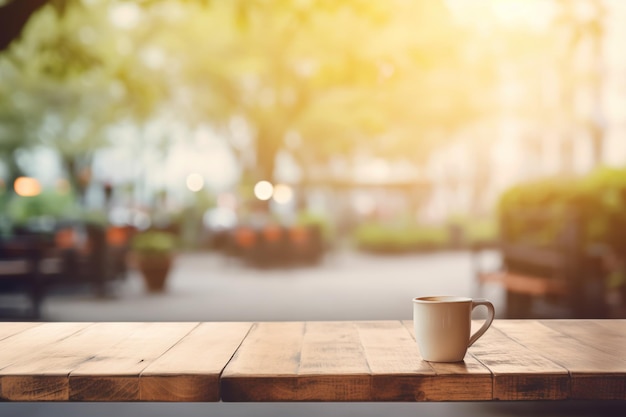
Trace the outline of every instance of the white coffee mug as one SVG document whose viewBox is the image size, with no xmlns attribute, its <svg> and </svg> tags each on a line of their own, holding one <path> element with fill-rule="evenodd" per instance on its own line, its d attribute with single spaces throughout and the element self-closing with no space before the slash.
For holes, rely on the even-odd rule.
<svg viewBox="0 0 626 417">
<path fill-rule="evenodd" d="M 495 310 L 493 304 L 485 299 L 474 299 L 465 297 L 449 296 L 430 296 L 413 298 L 413 317 L 415 334 L 420 353 L 424 360 L 435 362 L 458 362 L 464 359 L 467 349 L 479 338 L 484 334 L 491 324 L 495 316 Z M 487 317 L 480 329 L 470 336 L 471 328 L 471 315 L 474 308 L 481 305 L 487 307 L 488 313 Z"/>
</svg>

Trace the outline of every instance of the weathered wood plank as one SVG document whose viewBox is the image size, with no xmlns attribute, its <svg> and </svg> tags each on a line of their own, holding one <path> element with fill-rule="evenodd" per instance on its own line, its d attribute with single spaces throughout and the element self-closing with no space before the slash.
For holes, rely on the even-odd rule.
<svg viewBox="0 0 626 417">
<path fill-rule="evenodd" d="M 259 323 L 250 333 L 222 375 L 222 396 L 225 401 L 419 401 L 491 399 L 491 372 L 472 357 L 467 363 L 449 364 L 429 364 L 422 359 L 409 329 L 400 321 L 383 322 L 318 322 L 296 323 Z"/>
<path fill-rule="evenodd" d="M 614 332 L 623 333 L 626 326 L 626 319 L 601 319 L 599 320 L 592 320 L 597 324 L 608 329 L 609 331 Z"/>
<path fill-rule="evenodd" d="M 309 322 L 305 323 L 260 323 L 256 325 L 222 375 L 222 396 L 225 401 L 366 401 L 372 400 L 372 375 L 360 336 L 358 326 L 352 322 Z"/>
<path fill-rule="evenodd" d="M 371 399 L 371 372 L 367 362 L 356 325 L 348 322 L 309 322 L 305 323 L 260 323 L 256 325 L 222 375 L 222 396 L 225 401 L 364 401 Z"/>
<path fill-rule="evenodd" d="M 496 320 L 490 330 L 469 349 L 464 361 L 457 363 L 432 363 L 421 360 L 410 321 L 335 322 L 195 323 L 0 323 L 0 399 L 16 401 L 215 401 L 221 398 L 226 401 L 457 401 L 494 400 L 626 399 L 626 320 Z"/>
<path fill-rule="evenodd" d="M 617 360 L 626 361 L 626 320 L 542 320 L 541 323 L 557 331 L 565 334 L 578 340 L 579 342 L 602 351 L 609 355 L 614 356 Z"/>
<path fill-rule="evenodd" d="M 41 323 L 35 322 L 5 322 L 1 323 L 0 330 L 0 342 L 4 339 L 15 335 L 30 328 L 41 325 Z"/>
<path fill-rule="evenodd" d="M 69 398 L 73 401 L 140 401 L 139 376 L 149 365 L 173 346 L 199 324 L 197 323 L 142 323 L 139 327 L 130 331 L 122 341 L 96 353 L 89 361 L 79 364 L 70 374 L 69 383 L 70 387 Z"/>
<path fill-rule="evenodd" d="M 0 398 L 7 400 L 14 399 L 16 393 L 21 392 L 21 396 L 28 397 L 29 400 L 52 400 L 63 396 L 64 385 L 62 380 L 49 381 L 47 386 L 39 389 L 21 387 L 18 381 L 11 381 L 10 367 L 28 358 L 35 357 L 44 349 L 53 344 L 63 340 L 91 325 L 90 323 L 48 323 L 40 326 L 33 326 L 0 341 Z M 15 326 L 11 325 L 6 327 L 16 330 Z M 10 331 L 2 330 L 6 333 Z"/>
<path fill-rule="evenodd" d="M 588 344 L 557 329 L 558 323 L 548 325 L 548 321 L 525 321 L 503 320 L 496 325 L 510 337 L 530 349 L 567 369 L 571 376 L 571 390 L 569 398 L 576 399 L 626 399 L 626 362 L 611 354 Z M 604 342 L 598 340 L 598 345 Z M 574 331 L 570 327 L 570 332 Z"/>
<path fill-rule="evenodd" d="M 45 325 L 35 326 L 15 334 L 0 341 L 0 369 L 3 369 L 10 365 L 17 359 L 27 354 L 35 353 L 37 350 L 50 344 L 68 337 L 84 328 L 88 327 L 91 323 L 46 323 Z M 14 328 L 12 324 L 8 327 Z"/>
<path fill-rule="evenodd" d="M 69 374 L 78 366 L 90 360 L 98 352 L 117 343 L 139 326 L 135 323 L 98 323 L 87 327 L 69 337 L 44 346 L 33 354 L 22 356 L 11 365 L 3 369 L 3 396 L 8 399 L 18 401 L 65 401 L 69 400 Z"/>
<path fill-rule="evenodd" d="M 353 324 L 342 322 L 318 322 L 294 323 L 260 323 L 256 325 L 222 375 L 222 396 L 225 401 L 364 401 L 370 398 L 370 371 L 361 346 L 357 329 Z"/>
<path fill-rule="evenodd" d="M 558 400 L 568 398 L 570 389 L 570 379 L 567 370 L 562 366 L 514 340 L 501 330 L 501 320 L 496 320 L 490 329 L 469 349 L 469 353 L 486 366 L 493 374 L 493 399 L 500 400 Z"/>
<path fill-rule="evenodd" d="M 491 371 L 471 355 L 467 354 L 462 362 L 454 363 L 447 363 L 425 362 L 433 369 L 434 375 L 425 377 L 419 390 L 415 392 L 414 401 L 468 401 L 489 400 L 493 399 L 493 384 Z M 418 353 L 418 357 L 422 360 L 415 340 L 413 321 L 403 321 L 404 327 L 408 330 L 411 336 L 411 341 Z"/>
<path fill-rule="evenodd" d="M 145 401 L 220 401 L 220 374 L 237 349 L 252 326 L 252 323 L 201 323 L 173 347 L 153 362 L 142 372 L 139 380 L 140 400 Z"/>
<path fill-rule="evenodd" d="M 543 320 L 542 324 L 571 337 L 591 348 L 591 350 L 585 350 L 585 354 L 593 354 L 596 349 L 602 351 L 607 355 L 605 359 L 613 364 L 612 368 L 613 372 L 609 374 L 584 371 L 572 371 L 572 396 L 577 398 L 594 399 L 626 399 L 626 320 Z"/>
<path fill-rule="evenodd" d="M 370 397 L 370 388 L 371 384 L 370 371 L 359 336 L 357 327 L 352 322 L 306 322 L 300 357 L 300 366 L 298 370 L 298 377 L 297 394 L 294 400 L 301 401 L 367 401 Z"/>
<path fill-rule="evenodd" d="M 221 381 L 221 392 L 223 401 L 284 401 L 295 400 L 294 396 L 297 389 L 297 376 L 300 365 L 300 358 L 306 323 L 298 322 L 255 323 L 233 358 L 223 371 Z"/>
</svg>

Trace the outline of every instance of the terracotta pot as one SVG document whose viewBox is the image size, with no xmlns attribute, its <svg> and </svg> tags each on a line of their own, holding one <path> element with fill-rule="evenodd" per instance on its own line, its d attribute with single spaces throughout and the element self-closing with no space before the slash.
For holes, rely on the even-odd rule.
<svg viewBox="0 0 626 417">
<path fill-rule="evenodd" d="M 140 255 L 137 256 L 137 266 L 143 277 L 146 287 L 149 292 L 162 292 L 165 290 L 165 286 L 173 261 L 173 256 L 169 255 L 143 257 Z"/>
</svg>

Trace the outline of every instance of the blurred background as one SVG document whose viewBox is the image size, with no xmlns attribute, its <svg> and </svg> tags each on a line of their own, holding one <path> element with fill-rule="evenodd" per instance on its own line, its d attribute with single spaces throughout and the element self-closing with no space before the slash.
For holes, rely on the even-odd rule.
<svg viewBox="0 0 626 417">
<path fill-rule="evenodd" d="M 165 293 L 173 268 L 214 270 L 236 264 L 240 273 L 306 268 L 307 274 L 355 276 L 371 270 L 371 262 L 398 275 L 421 276 L 421 265 L 441 256 L 458 270 L 431 273 L 450 284 L 439 292 L 465 292 L 500 287 L 500 313 L 507 317 L 566 315 L 582 317 L 614 317 L 623 314 L 626 205 L 626 59 L 619 48 L 625 37 L 626 6 L 620 1 L 599 0 L 347 1 L 194 1 L 4 0 L 1 4 L 0 101 L 0 207 L 2 311 L 47 319 L 43 307 L 50 295 L 91 292 L 100 298 L 126 292 L 119 284 L 139 270 L 147 293 Z M 562 309 L 538 312 L 534 305 L 547 301 Z M 346 268 L 328 266 L 329 255 Z M 488 269 L 481 263 L 486 251 Z"/>
<path fill-rule="evenodd" d="M 346 0 L 339 2 L 320 0 L 0 0 L 0 319 L 60 321 L 301 320 L 411 319 L 411 298 L 421 295 L 452 294 L 489 297 L 502 318 L 626 318 L 626 67 L 626 2 L 618 0 Z"/>
</svg>

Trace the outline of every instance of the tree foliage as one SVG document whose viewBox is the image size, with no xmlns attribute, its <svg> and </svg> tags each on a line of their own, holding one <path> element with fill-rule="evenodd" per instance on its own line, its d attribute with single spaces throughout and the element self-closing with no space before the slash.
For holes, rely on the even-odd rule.
<svg viewBox="0 0 626 417">
<path fill-rule="evenodd" d="M 253 131 L 254 139 L 256 177 L 272 179 L 276 152 L 287 149 L 304 164 L 324 164 L 330 156 L 339 154 L 348 157 L 357 150 L 390 157 L 424 157 L 432 131 L 450 131 L 473 115 L 475 111 L 466 87 L 455 72 L 462 58 L 457 38 L 460 30 L 454 26 L 442 3 L 437 1 L 401 2 L 376 2 L 353 0 L 340 2 L 322 1 L 298 2 L 276 0 L 191 3 L 184 7 L 167 2 L 156 3 L 151 10 L 152 26 L 161 28 L 153 39 L 163 49 L 168 62 L 167 77 L 180 83 L 172 89 L 187 117 L 224 126 L 235 116 L 243 118 Z M 290 135 L 300 138 L 296 145 L 285 140 Z M 172 9 L 178 10 L 178 17 L 172 18 Z"/>
<path fill-rule="evenodd" d="M 357 0 L 334 1 L 246 0 L 220 1 L 186 0 L 155 0 L 138 2 L 94 0 L 67 0 L 42 7 L 29 21 L 22 34 L 0 58 L 0 136 L 0 149 L 8 162 L 17 148 L 41 144 L 57 149 L 70 172 L 88 164 L 94 151 L 107 144 L 109 126 L 126 119 L 139 125 L 166 113 L 189 126 L 208 124 L 232 138 L 232 120 L 243 121 L 251 134 L 250 142 L 242 146 L 233 139 L 233 148 L 242 153 L 252 153 L 254 163 L 247 167 L 252 178 L 272 178 L 278 152 L 289 152 L 303 167 L 324 166 L 332 156 L 340 155 L 349 162 L 356 153 L 408 159 L 418 164 L 437 142 L 480 111 L 466 80 L 459 76 L 458 69 L 466 60 L 459 40 L 463 31 L 454 24 L 442 1 L 379 1 Z"/>
</svg>

